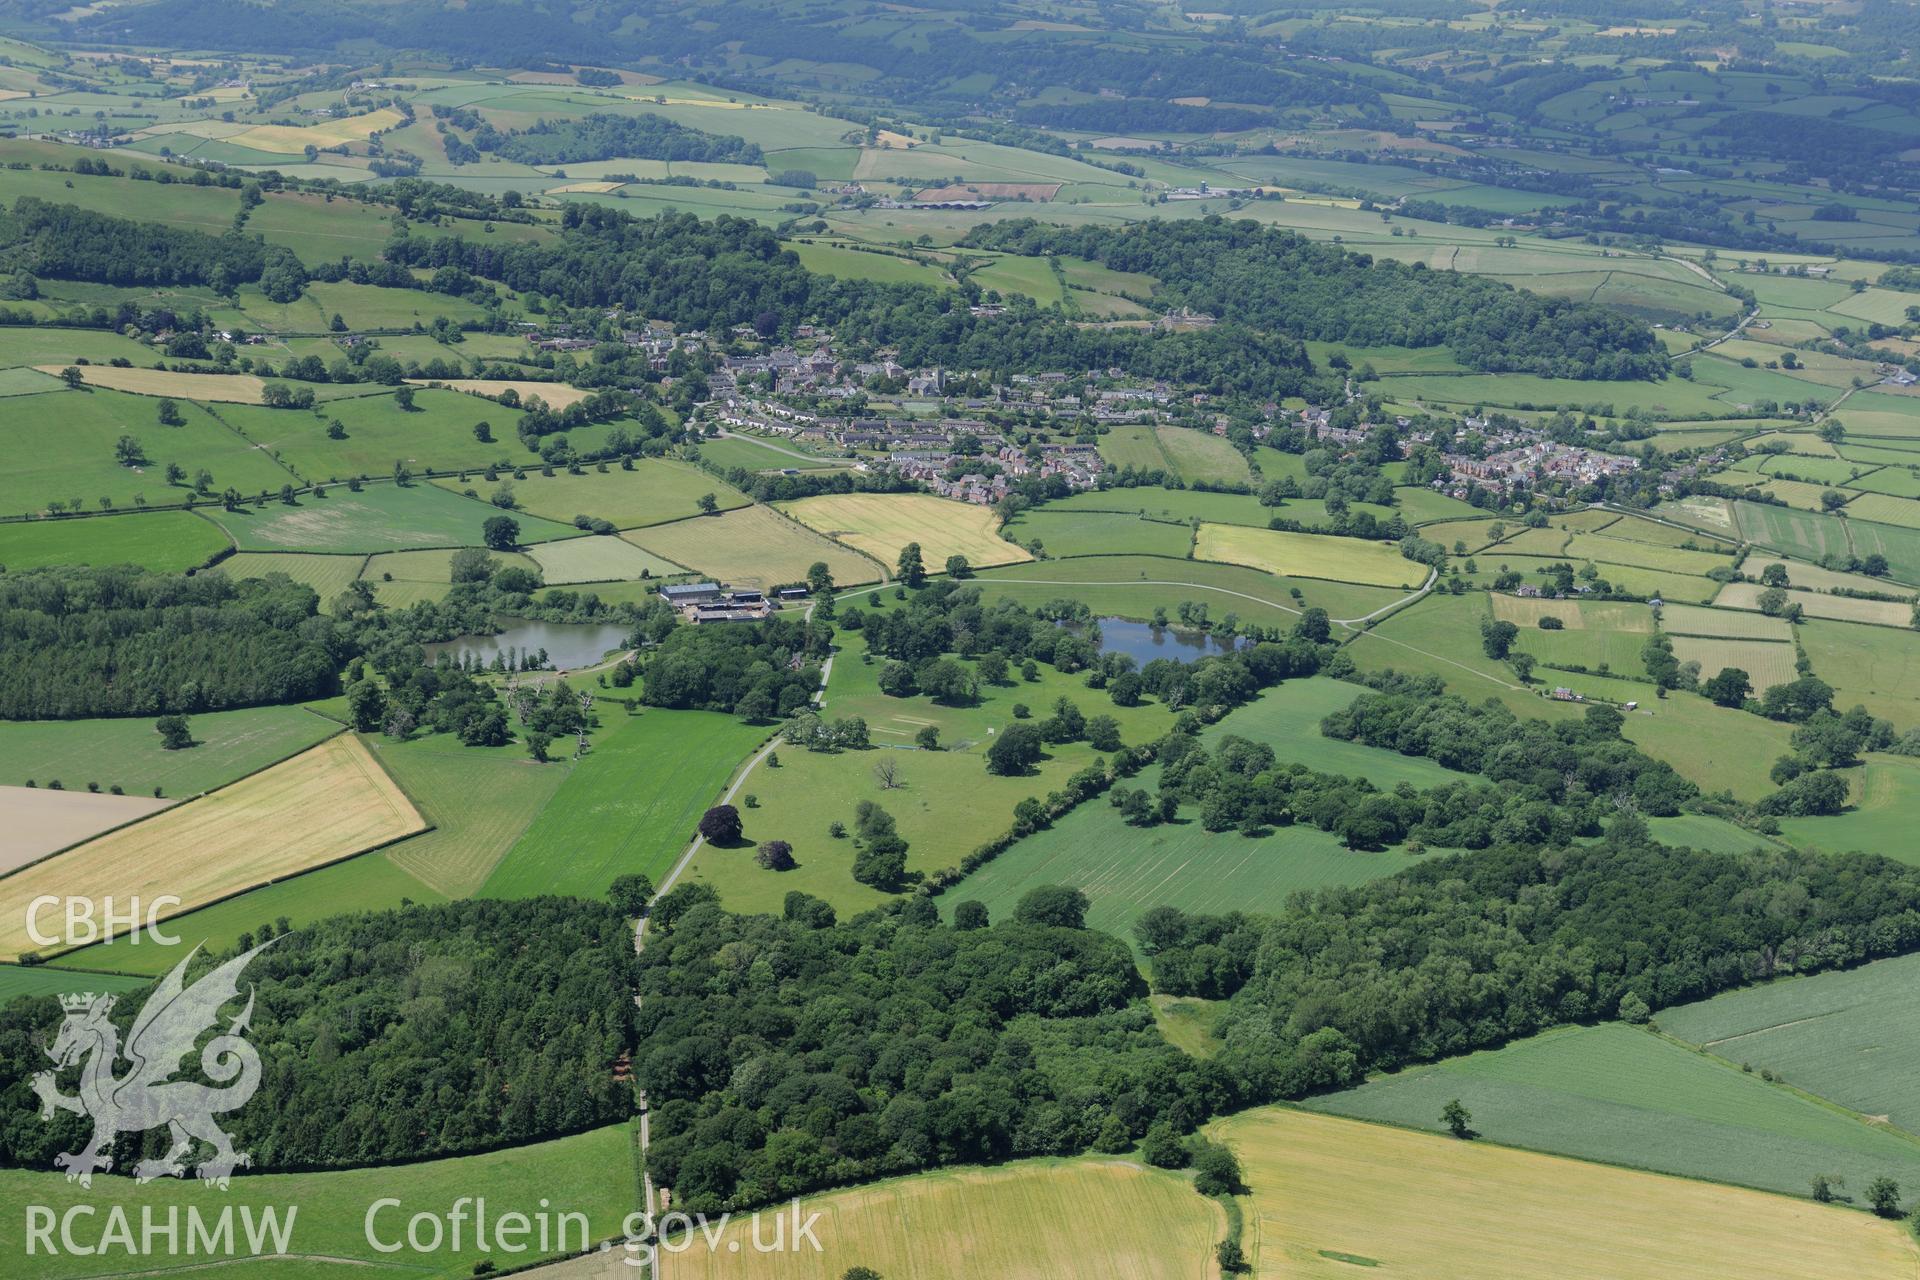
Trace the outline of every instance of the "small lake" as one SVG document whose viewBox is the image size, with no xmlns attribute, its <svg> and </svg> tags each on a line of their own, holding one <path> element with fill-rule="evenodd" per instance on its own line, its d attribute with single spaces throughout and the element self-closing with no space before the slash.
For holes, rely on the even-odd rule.
<svg viewBox="0 0 1920 1280">
<path fill-rule="evenodd" d="M 1155 627 L 1148 623 L 1116 618 L 1099 618 L 1100 651 L 1124 653 L 1132 656 L 1141 666 L 1157 658 L 1189 663 L 1202 657 L 1230 652 L 1246 643 L 1241 638 L 1218 638 L 1206 633 L 1180 630 L 1171 626 Z"/>
<path fill-rule="evenodd" d="M 511 662 L 520 654 L 537 654 L 544 648 L 550 666 L 567 671 L 596 663 L 609 651 L 622 647 L 630 629 L 617 624 L 555 623 L 511 619 L 508 628 L 495 635 L 471 635 L 424 645 L 427 662 L 433 663 L 442 652 L 459 658 L 467 654 L 475 655 L 483 665 L 491 664 L 496 654 L 506 652 Z"/>
</svg>

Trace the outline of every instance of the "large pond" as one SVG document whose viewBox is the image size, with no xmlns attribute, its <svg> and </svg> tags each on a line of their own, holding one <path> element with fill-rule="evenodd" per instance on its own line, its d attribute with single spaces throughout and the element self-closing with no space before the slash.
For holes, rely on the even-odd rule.
<svg viewBox="0 0 1920 1280">
<path fill-rule="evenodd" d="M 507 629 L 495 635 L 470 635 L 423 646 L 429 663 L 436 661 L 441 652 L 460 658 L 471 653 L 484 665 L 490 665 L 497 654 L 504 652 L 515 666 L 522 655 L 534 656 L 544 649 L 548 665 L 565 671 L 597 663 L 608 652 L 622 647 L 629 633 L 626 627 L 614 624 L 554 623 L 512 619 Z"/>
<path fill-rule="evenodd" d="M 1206 633 L 1180 630 L 1170 626 L 1156 627 L 1148 623 L 1117 618 L 1100 618 L 1100 652 L 1118 652 L 1130 655 L 1141 665 L 1156 659 L 1190 662 L 1202 657 L 1230 652 L 1245 641 L 1236 639 L 1218 638 Z"/>
</svg>

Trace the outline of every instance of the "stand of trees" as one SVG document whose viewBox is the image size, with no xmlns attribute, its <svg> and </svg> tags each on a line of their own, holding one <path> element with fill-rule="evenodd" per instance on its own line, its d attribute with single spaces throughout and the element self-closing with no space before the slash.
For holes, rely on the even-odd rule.
<svg viewBox="0 0 1920 1280">
<path fill-rule="evenodd" d="M 683 626 L 666 633 L 645 663 L 642 701 L 648 705 L 735 713 L 755 721 L 787 716 L 805 707 L 819 685 L 820 664 L 828 654 L 833 631 L 830 626 L 774 616 L 758 623 L 700 627 Z"/>
<path fill-rule="evenodd" d="M 259 1168 L 290 1169 L 347 1166 L 464 1153 L 524 1143 L 621 1121 L 635 1110 L 631 1086 L 615 1079 L 615 1061 L 635 1048 L 632 988 L 635 961 L 630 926 L 612 906 L 571 899 L 540 898 L 518 901 L 469 901 L 340 916 L 289 933 L 284 922 L 240 939 L 236 952 L 282 933 L 251 962 L 242 979 L 256 991 L 248 1037 L 262 1060 L 261 1084 L 250 1105 L 220 1120 Z M 0 1123 L 0 1164 L 48 1168 L 55 1153 L 84 1145 L 91 1121 L 61 1113 L 52 1125 L 39 1120 L 28 1077 L 48 1065 L 43 1049 L 62 1013 L 54 1000 L 17 1000 L 0 1011 L 0 1075 L 7 1119 Z M 119 1169 L 163 1152 L 171 1138 L 162 1127 L 120 1139 L 114 1153 Z M 142 1001 L 129 997 L 113 1013 L 124 1037 Z"/>
<path fill-rule="evenodd" d="M 1290 338 L 1414 347 L 1447 346 L 1461 362 L 1478 369 L 1588 379 L 1631 379 L 1664 377 L 1668 362 L 1650 326 L 1595 305 L 1539 297 L 1483 276 L 1429 270 L 1313 242 L 1292 231 L 1213 216 L 1198 219 L 1105 226 L 1059 227 L 1024 218 L 978 227 L 960 243 L 972 247 L 1033 255 L 1064 255 L 1092 259 L 1114 269 L 1149 274 L 1161 281 L 1156 298 Z"/>
<path fill-rule="evenodd" d="M 21 719 L 182 714 L 318 698 L 332 694 L 345 650 L 331 620 L 318 614 L 318 596 L 280 574 L 235 582 L 220 574 L 174 577 L 121 566 L 108 568 L 64 567 L 0 574 L 0 718 Z"/>
<path fill-rule="evenodd" d="M 759 165 L 764 159 L 761 147 L 737 136 L 707 133 L 650 113 L 630 116 L 595 113 L 579 118 L 537 122 L 523 132 L 502 134 L 483 124 L 471 143 L 476 150 L 529 165 L 551 165 L 621 158 L 733 163 Z"/>
<path fill-rule="evenodd" d="M 0 269 L 28 271 L 36 276 L 129 286 L 206 285 L 220 290 L 245 283 L 259 283 L 272 301 L 287 302 L 300 296 L 308 277 L 292 251 L 235 232 L 218 236 L 98 213 L 24 196 L 16 200 L 10 212 L 0 214 Z"/>
</svg>

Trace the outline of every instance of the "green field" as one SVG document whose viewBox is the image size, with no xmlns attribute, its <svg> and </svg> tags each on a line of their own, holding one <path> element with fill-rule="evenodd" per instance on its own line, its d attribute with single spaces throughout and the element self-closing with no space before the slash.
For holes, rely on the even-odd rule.
<svg viewBox="0 0 1920 1280">
<path fill-rule="evenodd" d="M 1796 631 L 1817 676 L 1835 688 L 1834 704 L 1843 710 L 1859 703 L 1876 715 L 1892 720 L 1900 731 L 1920 726 L 1920 637 L 1909 628 L 1863 625 L 1851 622 L 1822 620 L 1803 623 Z M 1850 605 L 1873 603 L 1848 601 Z"/>
<path fill-rule="evenodd" d="M 246 493 L 277 489 L 295 477 L 202 407 L 181 401 L 182 426 L 168 427 L 157 422 L 157 399 L 100 389 L 10 397 L 5 402 L 10 435 L 16 446 L 0 479 L 0 514 L 27 514 L 42 511 L 54 500 L 96 511 L 103 497 L 116 506 L 180 504 L 188 495 L 186 488 L 166 484 L 164 466 L 177 462 L 190 479 L 203 469 L 212 473 L 215 493 L 230 486 Z M 116 461 L 115 444 L 123 434 L 136 438 L 149 461 L 146 466 L 126 466 Z"/>
<path fill-rule="evenodd" d="M 1196 533 L 1195 558 L 1242 565 L 1278 575 L 1319 578 L 1412 591 L 1428 578 L 1428 567 L 1403 557 L 1395 544 L 1324 535 L 1254 529 L 1232 525 L 1202 524 Z"/>
<path fill-rule="evenodd" d="M 847 461 L 820 457 L 804 456 L 799 445 L 789 442 L 774 443 L 743 435 L 735 435 L 717 439 L 702 440 L 698 445 L 701 458 L 712 465 L 726 469 L 743 467 L 751 471 L 797 470 L 802 471 L 833 469 L 850 465 Z"/>
<path fill-rule="evenodd" d="M 1131 512 L 1176 522 L 1195 520 L 1265 528 L 1273 515 L 1295 509 L 1292 503 L 1278 510 L 1262 506 L 1254 495 L 1140 486 L 1083 492 L 1046 503 L 1044 511 L 1049 514 L 1073 511 Z M 1355 503 L 1355 510 L 1370 510 L 1385 519 L 1385 510 Z"/>
<path fill-rule="evenodd" d="M 543 580 L 550 585 L 558 585 L 669 576 L 684 573 L 683 568 L 648 552 L 630 542 L 611 536 L 592 536 L 539 544 L 528 553 L 539 567 Z"/>
<path fill-rule="evenodd" d="M 43 786 L 56 779 L 70 790 L 97 781 L 103 789 L 119 784 L 128 795 L 151 795 L 157 785 L 167 798 L 180 799 L 211 790 L 297 753 L 341 731 L 341 724 L 294 705 L 203 713 L 188 717 L 196 746 L 171 752 L 163 749 L 151 718 L 0 722 L 0 784 L 18 786 L 31 779 Z"/>
<path fill-rule="evenodd" d="M 1920 1179 L 1920 1143 L 1761 1080 L 1757 1070 L 1770 1063 L 1758 1044 L 1710 1045 L 1721 1062 L 1622 1023 L 1550 1031 L 1503 1047 L 1381 1077 L 1355 1089 L 1308 1102 L 1313 1110 L 1439 1131 L 1441 1105 L 1458 1097 L 1471 1112 L 1473 1128 L 1492 1142 L 1805 1196 L 1816 1173 L 1842 1177 L 1857 1199 L 1875 1176 L 1891 1176 L 1902 1183 Z M 1682 1009 L 1657 1014 L 1663 1028 L 1675 1022 L 1695 1028 L 1725 1025 Z M 1798 1037 L 1804 1050 L 1819 1054 L 1826 1018 L 1807 1025 Z M 1861 1035 L 1877 1023 L 1883 1040 L 1887 1025 L 1877 1010 L 1859 1012 L 1852 1027 Z M 1736 993 L 1732 999 L 1748 1001 L 1783 988 L 1777 986 Z M 1782 1060 L 1791 1058 L 1790 1040 L 1777 1045 Z M 1744 1074 L 1737 1064 L 1750 1056 L 1756 1071 Z M 1789 1083 L 1811 1089 L 1812 1081 L 1788 1076 Z M 1875 991 L 1895 996 L 1897 987 L 1883 984 Z"/>
<path fill-rule="evenodd" d="M 1906 863 L 1920 862 L 1912 833 L 1920 819 L 1920 763 L 1909 757 L 1868 755 L 1861 766 L 1849 769 L 1850 807 L 1841 815 L 1784 819 L 1782 831 L 1795 844 L 1830 852 L 1858 851 L 1880 854 Z"/>
<path fill-rule="evenodd" d="M 822 535 L 768 507 L 756 504 L 710 517 L 698 517 L 626 532 L 622 538 L 666 560 L 731 584 L 767 590 L 779 585 L 802 582 L 813 563 L 826 563 L 836 585 L 846 586 L 878 581 L 884 572 L 880 563 Z"/>
<path fill-rule="evenodd" d="M 233 579 L 260 577 L 273 573 L 283 573 L 293 580 L 311 586 L 319 596 L 323 610 L 352 582 L 366 574 L 368 557 L 357 554 L 336 555 L 289 552 L 236 552 L 221 561 L 217 569 Z"/>
<path fill-rule="evenodd" d="M 1162 426 L 1153 429 L 1170 466 L 1186 483 L 1204 482 L 1214 484 L 1248 484 L 1251 478 L 1246 458 L 1223 438 L 1197 429 Z"/>
<path fill-rule="evenodd" d="M 1146 621 L 1158 607 L 1173 615 L 1182 601 L 1205 602 L 1215 620 L 1235 612 L 1243 621 L 1289 627 L 1304 607 L 1324 607 L 1335 618 L 1358 617 L 1389 604 L 1402 595 L 1396 590 L 1314 579 L 1281 577 L 1237 566 L 1136 555 L 1116 555 L 1045 561 L 993 570 L 980 575 L 977 582 L 987 598 L 1015 598 L 1030 607 L 1063 598 L 1082 601 L 1099 616 L 1115 616 Z"/>
<path fill-rule="evenodd" d="M 602 734 L 587 757 L 576 763 L 551 800 L 485 880 L 480 896 L 506 898 L 561 893 L 600 898 L 615 877 L 633 871 L 661 879 L 690 841 L 699 816 L 721 793 L 731 775 L 769 731 L 714 713 L 650 709 Z M 602 717 L 621 714 L 609 708 Z"/>
<path fill-rule="evenodd" d="M 1005 527 L 1002 535 L 1032 549 L 1037 543 L 1049 557 L 1106 556 L 1140 554 L 1185 559 L 1192 540 L 1192 528 L 1187 524 L 1148 519 L 1133 513 L 1078 511 L 1058 511 L 1049 507 L 1025 511 Z"/>
<path fill-rule="evenodd" d="M 166 511 L 141 515 L 0 524 L 0 566 L 16 571 L 65 564 L 102 565 L 133 564 L 155 572 L 175 573 L 201 565 L 231 544 L 213 524 L 189 512 Z"/>
<path fill-rule="evenodd" d="M 531 471 L 524 480 L 504 480 L 523 514 L 568 523 L 581 514 L 609 521 L 624 529 L 683 519 L 699 513 L 698 498 L 712 492 L 722 510 L 748 505 L 749 500 L 724 482 L 684 463 L 668 460 L 639 461 L 631 472 L 610 467 L 607 472 L 589 471 L 579 476 L 558 473 L 550 478 Z M 479 482 L 459 488 L 474 487 L 488 500 L 500 486 Z M 454 482 L 442 482 L 453 489 Z"/>
<path fill-rule="evenodd" d="M 354 476 L 377 478 L 391 474 L 396 462 L 413 469 L 483 468 L 492 463 L 537 462 L 514 436 L 521 412 L 452 390 L 416 388 L 413 410 L 401 410 L 389 389 L 364 388 L 365 393 L 324 403 L 312 412 L 244 406 L 220 406 L 220 417 L 309 481 L 342 481 Z M 490 425 L 493 443 L 480 443 L 472 430 L 482 420 Z M 331 420 L 341 422 L 346 438 L 333 440 L 326 434 Z"/>
<path fill-rule="evenodd" d="M 343 486 L 328 489 L 325 498 L 302 494 L 291 507 L 276 499 L 234 511 L 210 511 L 208 515 L 227 531 L 242 550 L 371 553 L 402 548 L 483 546 L 482 527 L 489 518 L 504 514 L 501 510 L 430 485 L 371 484 L 355 494 Z M 513 514 L 525 543 L 580 536 L 578 529 L 521 512 Z"/>
<path fill-rule="evenodd" d="M 1675 693 L 1663 699 L 1648 700 L 1642 692 L 1639 712 L 1627 716 L 1622 734 L 1646 752 L 1671 764 L 1680 774 L 1710 792 L 1730 789 L 1739 800 L 1756 801 L 1774 788 L 1767 771 L 1775 759 L 1788 752 L 1790 726 L 1741 711 L 1719 707 L 1695 694 Z"/>
<path fill-rule="evenodd" d="M 143 1205 L 152 1207 L 156 1222 L 165 1224 L 169 1207 L 195 1206 L 210 1221 L 227 1205 L 236 1205 L 235 1237 L 245 1248 L 237 1207 L 275 1207 L 283 1220 L 298 1206 L 284 1260 L 241 1262 L 237 1271 L 302 1280 L 363 1268 L 391 1269 L 398 1265 L 418 1277 L 469 1277 L 483 1255 L 506 1266 L 539 1258 L 537 1225 L 544 1203 L 556 1228 L 562 1211 L 586 1214 L 589 1244 L 620 1235 L 622 1219 L 640 1206 L 633 1139 L 627 1125 L 616 1125 L 554 1140 L 489 1153 L 394 1167 L 292 1174 L 245 1173 L 216 1201 L 193 1179 L 160 1179 L 144 1186 L 117 1174 L 96 1180 L 90 1191 L 68 1183 L 59 1172 L 0 1171 L 0 1195 L 17 1204 L 44 1204 L 60 1215 L 71 1205 L 101 1204 L 99 1223 L 105 1224 L 105 1204 L 125 1208 L 137 1231 Z M 417 1211 L 443 1216 L 460 1197 L 485 1197 L 490 1217 L 518 1211 L 537 1227 L 526 1253 L 481 1253 L 470 1224 L 456 1250 L 449 1231 L 442 1249 L 419 1253 L 404 1244 L 408 1218 Z M 55 1257 L 39 1256 L 24 1275 L 60 1280 L 101 1274 L 103 1259 L 60 1251 Z M 380 1252 L 367 1239 L 366 1220 L 374 1203 L 384 1198 L 398 1199 L 402 1207 L 385 1209 L 375 1221 L 377 1240 L 403 1244 L 399 1252 Z M 28 1257 L 21 1219 L 11 1218 L 0 1226 L 0 1247 L 16 1258 Z M 181 1213 L 181 1261 L 186 1260 L 186 1213 Z"/>
<path fill-rule="evenodd" d="M 383 766 L 435 828 L 391 846 L 384 854 L 394 865 L 450 898 L 473 894 L 550 801 L 567 776 L 566 766 L 532 762 L 519 742 L 496 748 L 466 748 L 449 735 L 435 734 L 400 743 L 378 740 L 369 743 Z"/>
<path fill-rule="evenodd" d="M 149 978 L 116 974 L 80 973 L 43 966 L 28 967 L 12 964 L 0 964 L 0 1006 L 19 998 L 39 998 L 79 991 L 127 991 L 146 985 Z"/>
</svg>

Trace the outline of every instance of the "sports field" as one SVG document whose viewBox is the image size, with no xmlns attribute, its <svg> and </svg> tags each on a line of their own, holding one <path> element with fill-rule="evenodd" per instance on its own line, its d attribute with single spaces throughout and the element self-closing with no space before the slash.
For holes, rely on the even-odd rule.
<svg viewBox="0 0 1920 1280">
<path fill-rule="evenodd" d="M 1187 1178 L 1129 1160 L 1088 1158 L 1019 1162 L 988 1169 L 962 1168 L 924 1174 L 806 1198 L 803 1211 L 823 1215 L 815 1229 L 822 1251 L 755 1252 L 746 1220 L 733 1224 L 710 1246 L 696 1235 L 693 1249 L 663 1256 L 662 1280 L 838 1280 L 852 1266 L 870 1267 L 889 1280 L 921 1280 L 965 1274 L 1074 1280 L 1200 1280 L 1213 1274 L 1212 1245 L 1226 1234 L 1225 1216 L 1217 1204 L 1195 1195 Z M 557 1269 L 553 1280 L 609 1280 L 632 1272 L 616 1260 L 598 1257 Z M 763 1239 L 771 1237 L 771 1225 L 762 1223 Z"/>
<path fill-rule="evenodd" d="M 550 770 L 572 769 L 551 800 L 485 880 L 479 896 L 506 898 L 558 893 L 600 898 L 616 876 L 637 871 L 660 880 L 688 844 L 701 813 L 718 798 L 732 772 L 771 731 L 714 713 L 650 709 L 603 733 L 588 756 L 573 765 L 551 764 Z M 556 755 L 568 749 L 564 742 L 555 744 Z M 602 718 L 623 714 L 609 707 Z"/>
<path fill-rule="evenodd" d="M 837 586 L 851 586 L 880 580 L 882 565 L 765 506 L 756 504 L 711 517 L 698 517 L 627 532 L 622 537 L 654 555 L 730 584 L 767 590 L 777 585 L 802 582 L 812 563 L 826 562 Z"/>
<path fill-rule="evenodd" d="M 194 802 L 102 837 L 0 881 L 0 955 L 35 949 L 26 931 L 26 907 L 36 896 L 49 893 L 94 899 L 175 896 L 185 911 L 253 886 L 329 863 L 424 828 L 423 819 L 355 737 L 342 735 Z M 57 935 L 58 927 L 50 924 L 40 932 Z"/>
<path fill-rule="evenodd" d="M 1920 1254 L 1902 1226 L 1846 1210 L 1754 1191 L 1699 1183 L 1280 1108 L 1262 1108 L 1214 1123 L 1206 1131 L 1235 1149 L 1252 1192 L 1245 1233 L 1256 1276 L 1330 1278 L 1364 1275 L 1371 1270 L 1432 1280 L 1529 1280 L 1548 1275 L 1571 1280 L 1713 1280 L 1736 1273 L 1745 1280 L 1856 1280 L 1912 1276 Z"/>
<path fill-rule="evenodd" d="M 489 518 L 506 514 L 491 505 L 458 496 L 434 485 L 370 484 L 357 494 L 342 486 L 329 488 L 325 497 L 301 495 L 291 507 L 276 499 L 234 511 L 212 511 L 208 515 L 232 536 L 241 550 L 347 552 L 371 553 L 398 548 L 483 546 L 482 527 Z M 511 514 L 519 525 L 522 544 L 582 535 L 578 529 L 521 512 Z"/>
<path fill-rule="evenodd" d="M 607 520 L 623 529 L 683 519 L 699 513 L 698 498 L 711 492 L 722 511 L 747 505 L 750 499 L 722 481 L 677 460 L 656 459 L 636 463 L 632 472 L 611 467 L 604 473 L 592 470 L 578 476 L 559 473 L 550 478 L 531 471 L 524 480 L 504 479 L 494 486 L 480 482 L 458 487 L 451 481 L 442 482 L 450 488 L 476 487 L 482 499 L 489 499 L 503 485 L 510 489 L 524 519 L 527 514 L 569 524 L 577 514 Z"/>
<path fill-rule="evenodd" d="M 157 572 L 178 572 L 198 566 L 231 544 L 216 526 L 198 516 L 184 511 L 164 511 L 138 515 L 0 524 L 0 565 L 13 572 L 62 564 L 108 565 L 133 564 Z"/>
<path fill-rule="evenodd" d="M 1767 1032 L 1707 1046 L 1709 1057 L 1642 1029 L 1609 1023 L 1557 1029 L 1494 1049 L 1404 1070 L 1308 1103 L 1313 1110 L 1442 1132 L 1441 1106 L 1458 1096 L 1473 1114 L 1473 1127 L 1491 1142 L 1803 1196 L 1817 1173 L 1842 1178 L 1858 1193 L 1876 1176 L 1889 1175 L 1904 1183 L 1920 1176 L 1920 1143 L 1762 1078 L 1760 1068 L 1781 1069 L 1758 1042 Z M 1896 1025 L 1910 999 L 1876 1017 L 1874 1008 L 1812 1007 L 1803 1015 L 1817 1020 L 1781 1032 L 1819 1046 L 1826 1013 L 1843 1019 L 1827 1062 L 1859 1061 Z M 1719 999 L 1656 1015 L 1663 1030 L 1678 1018 L 1691 1029 L 1673 1034 L 1699 1043 L 1749 1030 L 1749 1023 L 1711 1013 Z M 1756 1002 L 1751 997 L 1808 982 L 1797 979 L 1737 993 L 1754 1018 L 1801 1007 L 1790 998 Z M 1908 1096 L 1920 1108 L 1910 1071 L 1872 1097 Z M 1800 1056 L 1800 1078 L 1786 1077 L 1796 1087 L 1821 1094 L 1817 1072 Z"/>
<path fill-rule="evenodd" d="M 165 750 L 150 718 L 109 718 L 59 721 L 0 721 L 0 784 L 19 786 L 31 779 L 43 788 L 57 778 L 67 789 L 83 789 L 94 781 L 104 790 L 118 784 L 126 794 L 151 796 L 157 785 L 168 799 L 182 799 L 219 786 L 298 753 L 339 732 L 341 724 L 294 705 L 202 713 L 189 716 L 189 729 L 197 745 L 183 750 Z"/>
<path fill-rule="evenodd" d="M 1402 556 L 1395 545 L 1358 539 L 1203 523 L 1196 533 L 1195 558 L 1242 565 L 1275 574 L 1326 579 L 1413 590 L 1428 577 L 1428 568 Z"/>
<path fill-rule="evenodd" d="M 961 554 L 976 568 L 1031 560 L 1028 551 L 998 536 L 998 517 L 990 508 L 947 500 L 925 494 L 853 494 L 810 497 L 781 506 L 789 515 L 816 530 L 879 559 L 891 572 L 904 546 L 918 542 L 927 572 L 941 573 L 949 556 Z"/>
</svg>

